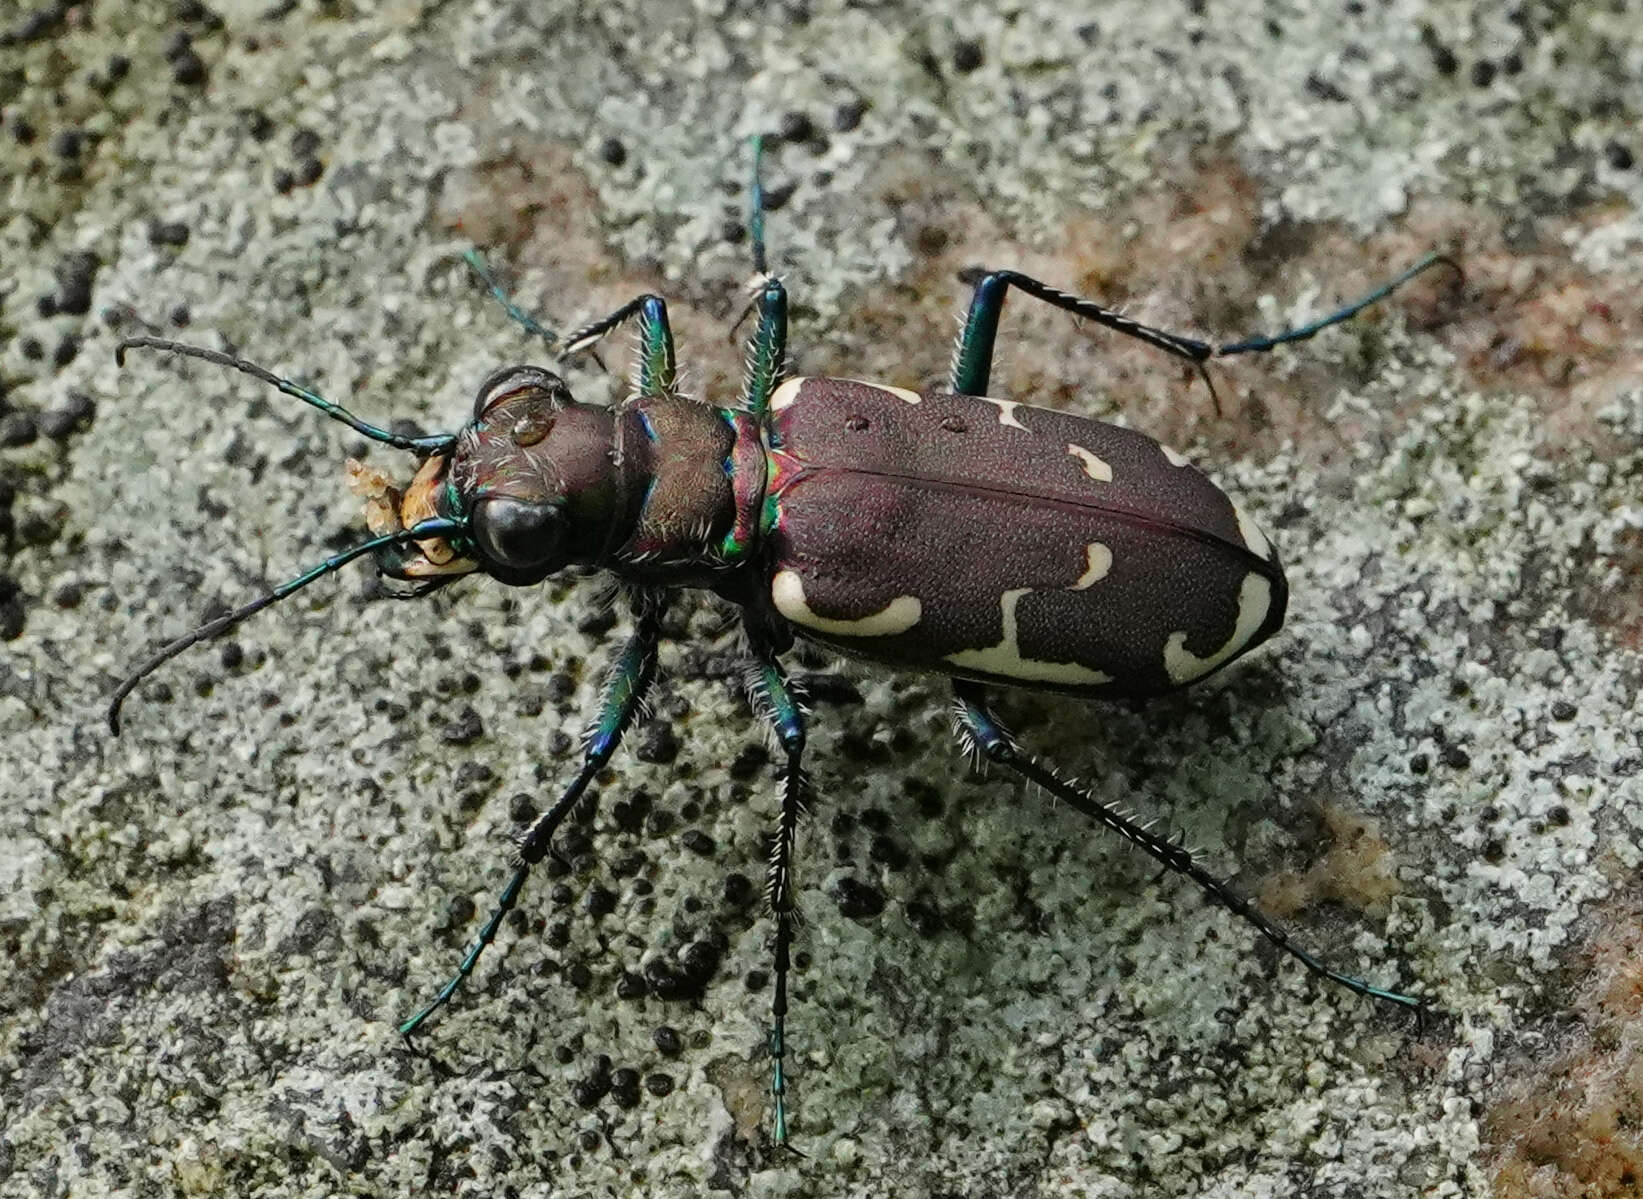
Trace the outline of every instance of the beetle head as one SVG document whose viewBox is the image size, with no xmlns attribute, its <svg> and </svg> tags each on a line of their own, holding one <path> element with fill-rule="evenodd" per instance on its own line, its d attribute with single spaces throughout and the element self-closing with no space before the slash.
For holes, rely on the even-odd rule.
<svg viewBox="0 0 1643 1199">
<path fill-rule="evenodd" d="M 377 555 L 378 570 L 386 577 L 429 585 L 478 570 L 511 585 L 532 585 L 574 562 L 594 560 L 606 542 L 615 501 L 611 417 L 607 409 L 576 403 L 561 378 L 537 366 L 515 366 L 496 371 L 477 391 L 473 419 L 461 430 L 448 452 L 428 457 L 404 491 L 389 488 L 380 476 L 371 476 L 360 492 L 367 498 L 367 522 L 379 536 L 434 518 L 460 522 L 465 530 L 456 536 L 384 547 Z"/>
</svg>

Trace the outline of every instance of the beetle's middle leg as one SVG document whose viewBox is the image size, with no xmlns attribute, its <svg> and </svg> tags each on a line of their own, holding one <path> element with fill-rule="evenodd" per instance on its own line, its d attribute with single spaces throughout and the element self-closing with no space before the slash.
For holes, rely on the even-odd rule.
<svg viewBox="0 0 1643 1199">
<path fill-rule="evenodd" d="M 754 709 L 766 720 L 786 757 L 781 777 L 780 813 L 765 883 L 765 896 L 776 923 L 769 1051 L 772 1062 L 771 1089 L 775 1143 L 784 1144 L 787 1140 L 785 1058 L 785 1023 L 790 955 L 796 917 L 794 862 L 798 824 L 808 805 L 809 783 L 801 762 L 806 739 L 803 713 L 787 675 L 776 658 L 774 645 L 748 624 L 754 657 L 745 682 Z"/>
<path fill-rule="evenodd" d="M 409 1037 L 456 994 L 496 935 L 505 916 L 514 907 L 532 867 L 549 853 L 556 829 L 584 798 L 589 785 L 611 758 L 626 731 L 643 708 L 644 697 L 656 673 L 662 618 L 668 604 L 668 592 L 637 590 L 631 593 L 636 622 L 634 631 L 609 665 L 598 713 L 583 735 L 583 765 L 552 807 L 537 817 L 518 841 L 515 870 L 491 914 L 454 975 L 425 1008 L 399 1027 L 401 1035 Z"/>
<path fill-rule="evenodd" d="M 1421 1011 L 1423 1004 L 1416 999 L 1332 970 L 1303 948 L 1238 892 L 1206 870 L 1186 848 L 1156 834 L 1055 775 L 1052 771 L 1023 751 L 992 714 L 982 684 L 961 680 L 954 682 L 956 731 L 966 748 L 1008 768 L 1146 852 L 1164 866 L 1192 880 L 1215 901 L 1252 925 L 1268 940 L 1301 963 L 1312 973 L 1357 993 Z"/>
</svg>

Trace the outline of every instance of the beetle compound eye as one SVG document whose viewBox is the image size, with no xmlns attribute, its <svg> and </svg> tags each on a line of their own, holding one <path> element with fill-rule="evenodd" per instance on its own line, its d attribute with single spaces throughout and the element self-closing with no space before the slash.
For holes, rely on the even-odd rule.
<svg viewBox="0 0 1643 1199">
<path fill-rule="evenodd" d="M 528 570 L 541 567 L 559 557 L 563 537 L 563 524 L 558 507 L 550 504 L 535 504 L 513 499 L 491 499 L 479 504 L 472 517 L 473 536 L 486 559 L 511 570 Z"/>
<path fill-rule="evenodd" d="M 490 408 L 503 401 L 531 392 L 540 393 L 555 405 L 568 401 L 570 397 L 562 380 L 555 374 L 539 367 L 529 366 L 511 366 L 500 369 L 487 378 L 478 390 L 474 407 L 475 419 L 483 417 Z"/>
</svg>

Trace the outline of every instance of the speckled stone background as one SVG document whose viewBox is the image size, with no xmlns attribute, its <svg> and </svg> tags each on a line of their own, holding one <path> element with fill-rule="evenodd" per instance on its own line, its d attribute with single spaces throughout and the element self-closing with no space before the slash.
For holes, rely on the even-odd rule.
<svg viewBox="0 0 1643 1199">
<path fill-rule="evenodd" d="M 1552 1196 L 1632 1194 L 1643 1162 L 1643 721 L 1638 710 L 1643 632 L 1643 132 L 1643 12 L 1635 1 L 783 4 L 102 1 L 4 9 L 0 59 L 0 849 L 0 1195 Z M 994 391 L 1144 428 L 1202 461 L 1271 530 L 1291 568 L 1291 619 L 1274 644 L 1194 693 L 1142 708 L 1011 698 L 1004 711 L 1035 750 L 1189 839 L 1332 962 L 1432 1000 L 1426 1025 L 1316 983 L 1183 883 L 1036 794 L 971 773 L 950 749 L 939 681 L 857 674 L 814 656 L 816 815 L 802 843 L 803 953 L 792 1022 L 795 1158 L 769 1145 L 763 1044 L 769 945 L 756 890 L 775 796 L 721 609 L 682 606 L 655 715 L 611 766 L 598 815 L 566 833 L 574 872 L 540 873 L 462 999 L 409 1051 L 393 1031 L 449 974 L 506 876 L 507 833 L 567 776 L 611 624 L 588 581 L 517 592 L 475 580 L 418 606 L 382 602 L 361 568 L 180 659 L 137 693 L 118 741 L 101 724 L 113 680 L 158 641 L 288 576 L 361 535 L 340 465 L 363 441 L 240 376 L 148 355 L 115 370 L 114 342 L 147 328 L 242 352 L 377 417 L 451 428 L 492 366 L 542 355 L 472 284 L 459 253 L 483 245 L 529 307 L 564 326 L 650 288 L 668 294 L 694 388 L 733 394 L 748 133 L 771 132 L 772 253 L 794 292 L 794 365 L 916 386 L 940 381 L 968 267 L 1011 264 L 1172 329 L 1229 338 L 1307 318 L 1437 246 L 1465 262 L 1465 286 L 1434 273 L 1347 330 L 1215 370 L 1225 412 L 1176 363 L 1019 299 L 1008 311 Z M 570 373 L 584 398 L 619 395 L 624 345 Z"/>
</svg>

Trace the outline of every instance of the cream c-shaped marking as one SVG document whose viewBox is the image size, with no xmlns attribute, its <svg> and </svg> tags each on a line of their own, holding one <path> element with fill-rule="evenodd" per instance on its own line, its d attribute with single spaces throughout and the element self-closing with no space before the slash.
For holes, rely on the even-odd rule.
<svg viewBox="0 0 1643 1199">
<path fill-rule="evenodd" d="M 917 405 L 923 403 L 923 398 L 920 394 L 909 389 L 890 385 L 879 382 L 847 378 L 844 381 L 853 383 L 892 395 L 911 405 Z"/>
<path fill-rule="evenodd" d="M 1043 661 L 1025 658 L 1018 645 L 1017 606 L 1022 597 L 1032 593 L 1030 587 L 1005 591 L 1001 597 L 1003 636 L 998 644 L 987 648 L 959 651 L 946 656 L 946 661 L 960 667 L 1004 678 L 1048 682 L 1067 685 L 1099 685 L 1112 681 L 1111 676 L 1075 663 Z"/>
<path fill-rule="evenodd" d="M 1239 591 L 1239 607 L 1234 629 L 1227 643 L 1207 657 L 1200 658 L 1185 648 L 1187 632 L 1175 632 L 1169 637 L 1164 650 L 1164 666 L 1172 682 L 1179 684 L 1187 683 L 1208 674 L 1247 645 L 1265 621 L 1271 605 L 1271 583 L 1264 575 L 1251 571 L 1245 578 Z"/>
<path fill-rule="evenodd" d="M 974 397 L 982 401 L 996 406 L 999 410 L 999 422 L 1002 426 L 1011 427 L 1028 431 L 1026 427 L 1014 415 L 1016 409 L 1022 406 L 1019 402 L 995 399 L 990 397 Z"/>
<path fill-rule="evenodd" d="M 783 570 L 776 574 L 771 583 L 772 600 L 779 613 L 794 624 L 822 633 L 848 637 L 891 636 L 905 632 L 917 624 L 922 614 L 922 602 L 915 596 L 901 596 L 894 599 L 877 613 L 857 619 L 834 619 L 821 616 L 810 609 L 804 591 L 804 579 L 794 570 Z"/>
<path fill-rule="evenodd" d="M 1159 448 L 1166 459 L 1172 466 L 1181 467 L 1190 465 L 1189 460 L 1184 456 L 1170 447 L 1160 443 Z"/>
<path fill-rule="evenodd" d="M 792 405 L 796 400 L 800 390 L 805 383 L 809 381 L 807 377 L 796 377 L 787 380 L 780 384 L 770 397 L 769 405 L 771 412 L 778 412 Z"/>
<path fill-rule="evenodd" d="M 1101 482 L 1111 482 L 1113 478 L 1111 465 L 1083 446 L 1070 443 L 1067 446 L 1067 452 L 1080 460 L 1083 470 L 1091 479 Z"/>
<path fill-rule="evenodd" d="M 1090 543 L 1086 548 L 1087 565 L 1085 570 L 1075 582 L 1067 589 L 1077 591 L 1086 589 L 1106 576 L 1110 571 L 1113 561 L 1113 554 L 1109 547 L 1101 543 Z"/>
</svg>

